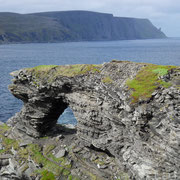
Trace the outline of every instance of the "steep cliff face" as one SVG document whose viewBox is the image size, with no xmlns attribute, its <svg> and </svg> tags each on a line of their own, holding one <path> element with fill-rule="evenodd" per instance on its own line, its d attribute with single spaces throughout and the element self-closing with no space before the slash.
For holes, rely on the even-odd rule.
<svg viewBox="0 0 180 180">
<path fill-rule="evenodd" d="M 29 14 L 5 13 L 0 13 L 0 43 L 23 42 L 50 42 L 73 41 L 81 41 L 104 40 L 111 40 L 134 39 L 162 38 L 166 38 L 165 34 L 152 25 L 150 21 L 146 19 L 127 18 L 123 18 L 115 17 L 111 14 L 99 13 L 83 11 L 64 11 L 60 12 L 49 12 Z"/>
<path fill-rule="evenodd" d="M 83 65 L 61 66 L 42 66 L 26 69 L 11 73 L 15 78 L 9 88 L 12 94 L 23 101 L 24 105 L 21 111 L 11 118 L 8 122 L 13 128 L 13 134 L 17 137 L 23 137 L 26 135 L 36 138 L 42 137 L 54 127 L 58 118 L 67 107 L 71 108 L 77 120 L 77 136 L 84 146 L 98 148 L 115 156 L 120 166 L 124 166 L 131 176 L 137 179 L 154 179 L 167 176 L 171 179 L 178 176 L 180 167 L 179 158 L 180 152 L 179 148 L 180 142 L 180 68 L 172 66 L 159 66 L 157 65 L 138 63 L 117 61 L 113 61 L 102 65 Z"/>
<path fill-rule="evenodd" d="M 76 38 L 82 40 L 112 40 L 133 39 L 164 38 L 166 37 L 163 32 L 159 31 L 155 26 L 154 27 L 148 19 L 129 18 L 119 17 L 115 17 L 111 14 L 91 12 L 85 11 L 64 11 L 60 12 L 52 12 L 38 13 L 34 15 L 45 17 L 49 17 L 53 18 L 58 22 L 68 29 L 69 29 Z"/>
</svg>

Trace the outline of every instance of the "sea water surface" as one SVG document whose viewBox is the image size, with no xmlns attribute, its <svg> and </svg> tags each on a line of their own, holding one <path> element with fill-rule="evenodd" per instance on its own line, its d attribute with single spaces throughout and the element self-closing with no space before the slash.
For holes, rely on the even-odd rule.
<svg viewBox="0 0 180 180">
<path fill-rule="evenodd" d="M 104 62 L 108 62 L 113 59 L 122 60 L 126 60 L 140 62 L 145 62 L 157 64 L 170 65 L 180 65 L 180 38 L 169 38 L 167 39 L 145 40 L 133 40 L 115 41 L 87 42 L 79 42 L 57 43 L 48 43 L 26 44 L 14 44 L 0 45 L 0 121 L 6 122 L 8 119 L 21 109 L 22 105 L 22 102 L 11 95 L 11 94 L 8 90 L 8 86 L 11 82 L 12 77 L 8 74 L 13 71 L 18 70 L 22 68 L 33 67 L 39 65 L 47 65 L 52 64 L 56 65 L 73 64 L 100 64 Z M 64 113 L 57 122 L 67 124 L 69 123 L 74 124 L 77 122 L 76 121 L 71 110 L 67 108 Z"/>
</svg>

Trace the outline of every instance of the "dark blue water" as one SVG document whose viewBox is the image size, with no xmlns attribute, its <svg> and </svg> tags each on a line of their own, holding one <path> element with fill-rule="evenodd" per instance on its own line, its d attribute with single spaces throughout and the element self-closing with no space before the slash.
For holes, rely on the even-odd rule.
<svg viewBox="0 0 180 180">
<path fill-rule="evenodd" d="M 46 65 L 51 64 L 59 65 L 70 64 L 99 64 L 105 62 L 111 61 L 113 59 L 123 60 L 127 60 L 139 62 L 145 62 L 159 64 L 170 65 L 180 65 L 180 38 L 171 38 L 173 39 L 151 40 L 134 40 L 120 41 L 98 42 L 83 42 L 61 43 L 28 44 L 22 44 L 0 45 L 0 121 L 6 121 L 17 112 L 21 109 L 22 103 L 11 95 L 7 88 L 10 83 L 11 78 L 9 74 L 12 71 L 27 67 L 31 67 L 44 64 Z M 58 122 L 65 123 L 75 123 L 73 115 L 70 109 L 67 109 Z"/>
</svg>

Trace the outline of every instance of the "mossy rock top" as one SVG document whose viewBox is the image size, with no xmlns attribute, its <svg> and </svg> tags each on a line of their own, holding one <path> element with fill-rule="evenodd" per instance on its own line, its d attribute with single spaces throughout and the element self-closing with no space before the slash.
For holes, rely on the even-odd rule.
<svg viewBox="0 0 180 180">
<path fill-rule="evenodd" d="M 51 75 L 55 77 L 59 76 L 74 77 L 74 76 L 86 74 L 86 73 L 91 72 L 91 73 L 100 72 L 100 67 L 101 69 L 102 65 L 82 64 L 77 64 L 75 65 L 64 65 L 60 66 L 56 65 L 43 65 L 37 66 L 33 68 L 27 68 L 27 71 L 32 73 L 40 77 L 43 76 L 51 74 Z"/>
<path fill-rule="evenodd" d="M 113 60 L 109 63 L 106 63 L 102 65 L 85 64 L 67 65 L 60 65 L 62 66 L 54 65 L 42 65 L 31 68 L 27 68 L 26 71 L 31 74 L 33 78 L 33 82 L 35 86 L 40 86 L 39 83 L 51 84 L 58 78 L 65 77 L 72 78 L 78 76 L 82 76 L 88 74 L 95 74 L 93 73 L 101 74 L 101 83 L 112 86 L 115 86 L 118 80 L 117 76 L 118 68 L 125 73 L 129 70 L 121 66 L 121 65 L 125 64 L 129 66 L 135 66 L 139 67 L 137 71 L 133 72 L 136 76 L 132 78 L 125 77 L 126 84 L 131 92 L 132 103 L 136 103 L 140 100 L 145 100 L 151 97 L 151 95 L 158 87 L 162 87 L 167 88 L 173 85 L 172 84 L 171 80 L 165 81 L 162 77 L 167 75 L 173 70 L 179 70 L 179 66 L 163 65 L 158 65 L 146 63 L 141 63 L 126 61 L 121 61 Z"/>
<path fill-rule="evenodd" d="M 132 91 L 131 95 L 132 97 L 132 103 L 134 103 L 140 100 L 140 99 L 144 100 L 151 97 L 152 93 L 159 87 L 162 87 L 167 88 L 171 86 L 172 86 L 171 80 L 167 82 L 163 80 L 163 77 L 167 75 L 172 70 L 177 68 L 177 66 L 169 66 L 161 65 L 147 64 L 146 66 L 139 71 L 134 79 L 128 79 L 127 81 L 127 85 Z"/>
</svg>

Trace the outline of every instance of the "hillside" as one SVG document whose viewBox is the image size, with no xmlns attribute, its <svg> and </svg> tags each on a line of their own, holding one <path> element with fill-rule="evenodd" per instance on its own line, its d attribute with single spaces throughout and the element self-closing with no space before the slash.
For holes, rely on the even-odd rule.
<svg viewBox="0 0 180 180">
<path fill-rule="evenodd" d="M 166 38 L 165 34 L 156 28 L 149 20 L 145 19 L 129 18 L 119 17 L 115 17 L 111 14 L 99 13 L 84 11 L 64 11 L 60 12 L 49 12 L 29 14 L 5 13 L 0 13 L 0 43 L 23 42 L 50 42 L 73 41 L 82 41 L 105 40 L 113 40 L 136 39 L 164 38 Z"/>
<path fill-rule="evenodd" d="M 25 15 L 13 13 L 0 13 L 0 41 L 3 42 L 38 42 L 57 41 L 61 41 L 71 39 L 70 32 L 69 33 L 67 29 L 60 24 L 55 21 L 51 18 L 34 16 L 32 15 Z"/>
</svg>

